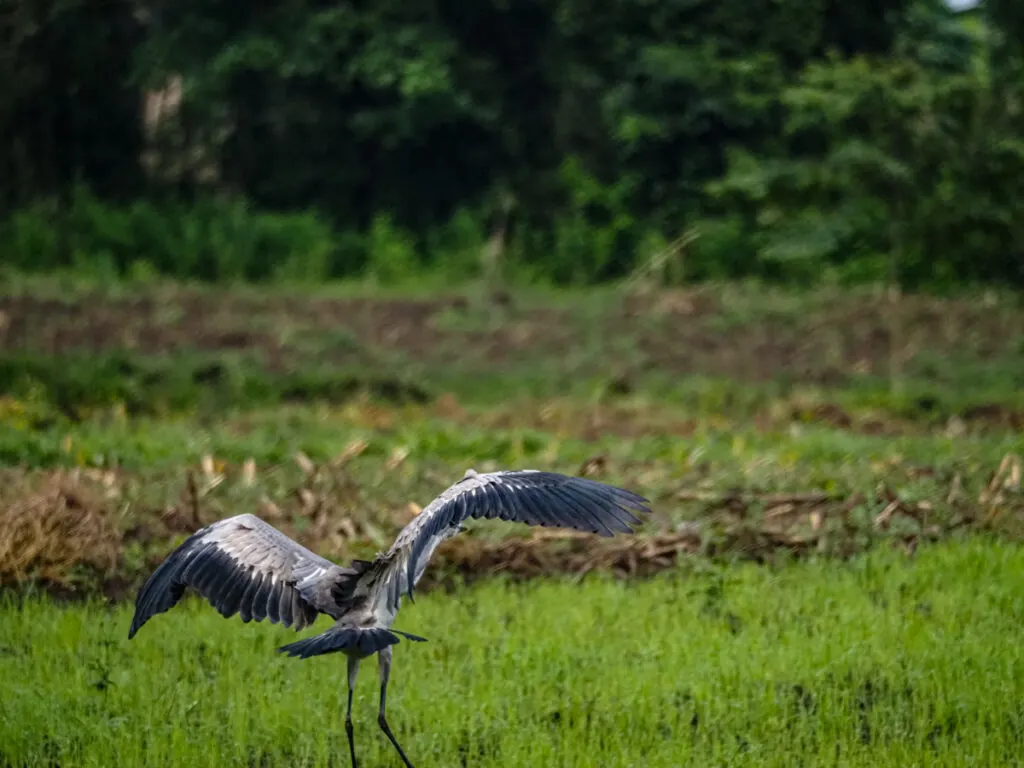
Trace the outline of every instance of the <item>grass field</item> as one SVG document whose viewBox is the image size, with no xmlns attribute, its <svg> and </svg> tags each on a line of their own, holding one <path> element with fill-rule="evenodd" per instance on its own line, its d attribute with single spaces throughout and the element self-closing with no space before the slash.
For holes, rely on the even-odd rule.
<svg viewBox="0 0 1024 768">
<path fill-rule="evenodd" d="M 397 626 L 428 636 L 429 643 L 397 646 L 389 699 L 392 725 L 416 765 L 528 766 L 827 765 L 850 766 L 1011 765 L 1024 747 L 1024 660 L 1019 641 L 1024 611 L 1024 549 L 1014 544 L 977 541 L 935 544 L 912 560 L 886 549 L 845 563 L 795 563 L 779 567 L 697 567 L 630 584 L 595 576 L 581 583 L 492 581 L 448 595 L 436 590 L 402 611 Z M 348 764 L 343 722 L 344 658 L 330 655 L 302 663 L 273 653 L 293 633 L 279 628 L 223 620 L 206 604 L 193 600 L 155 619 L 130 643 L 126 637 L 130 608 L 96 603 L 66 607 L 31 599 L 4 606 L 0 634 L 0 675 L 6 690 L 0 701 L 0 765 L 324 766 Z M 376 671 L 367 666 L 356 689 L 356 744 L 369 767 L 400 764 L 376 724 Z"/>
<path fill-rule="evenodd" d="M 654 514 L 637 536 L 606 539 L 479 522 L 437 552 L 416 605 L 405 605 L 397 626 L 431 638 L 429 644 L 398 647 L 391 691 L 392 725 L 419 765 L 1003 765 L 1015 762 L 1024 733 L 1017 646 L 1024 552 L 1024 311 L 1014 297 L 888 298 L 868 291 L 796 294 L 733 284 L 639 296 L 614 288 L 582 294 L 452 292 L 443 296 L 332 287 L 310 291 L 141 285 L 106 288 L 37 280 L 8 285 L 0 297 L 0 678 L 16 684 L 0 701 L 0 765 L 348 765 L 341 711 L 344 659 L 296 661 L 272 653 L 291 633 L 222 620 L 211 608 L 192 603 L 151 622 L 130 645 L 125 639 L 134 589 L 171 548 L 201 525 L 241 511 L 254 512 L 332 560 L 371 556 L 465 468 L 546 468 L 624 485 L 651 498 Z M 371 664 L 359 685 L 357 739 L 368 766 L 399 764 L 375 723 L 376 672 Z"/>
</svg>

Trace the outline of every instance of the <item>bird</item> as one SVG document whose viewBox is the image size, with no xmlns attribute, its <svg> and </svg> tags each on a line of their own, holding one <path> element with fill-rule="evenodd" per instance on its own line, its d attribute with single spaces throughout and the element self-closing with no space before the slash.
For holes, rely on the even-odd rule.
<svg viewBox="0 0 1024 768">
<path fill-rule="evenodd" d="M 378 724 L 407 768 L 414 768 L 388 724 L 386 713 L 387 688 L 391 672 L 392 649 L 402 638 L 421 643 L 427 639 L 392 627 L 404 593 L 414 603 L 414 590 L 439 544 L 463 532 L 468 518 L 488 518 L 551 527 L 569 528 L 609 537 L 617 533 L 632 533 L 650 511 L 648 499 L 627 490 L 590 479 L 531 469 L 507 470 L 479 473 L 469 468 L 462 478 L 447 488 L 402 529 L 387 552 L 376 554 L 374 561 L 356 559 L 344 567 L 314 553 L 257 516 L 247 513 L 219 520 L 194 532 L 154 570 L 138 592 L 128 636 L 130 641 L 149 619 L 174 607 L 189 586 L 228 619 L 237 613 L 243 622 L 267 620 L 298 631 L 309 626 L 323 613 L 335 623 L 319 634 L 279 647 L 278 652 L 302 659 L 338 652 L 347 655 L 348 693 L 345 723 L 352 768 L 358 768 L 352 720 L 353 694 L 361 662 L 377 653 L 380 682 Z"/>
</svg>

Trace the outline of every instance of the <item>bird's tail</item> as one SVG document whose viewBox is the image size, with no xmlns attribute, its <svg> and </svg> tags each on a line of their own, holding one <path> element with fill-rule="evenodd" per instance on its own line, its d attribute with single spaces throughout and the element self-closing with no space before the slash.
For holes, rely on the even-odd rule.
<svg viewBox="0 0 1024 768">
<path fill-rule="evenodd" d="M 294 657 L 305 659 L 313 656 L 349 650 L 354 650 L 363 655 L 369 655 L 400 642 L 399 635 L 413 641 L 424 642 L 425 638 L 399 631 L 376 627 L 363 628 L 343 627 L 333 627 L 320 634 L 281 647 L 277 650 Z"/>
</svg>

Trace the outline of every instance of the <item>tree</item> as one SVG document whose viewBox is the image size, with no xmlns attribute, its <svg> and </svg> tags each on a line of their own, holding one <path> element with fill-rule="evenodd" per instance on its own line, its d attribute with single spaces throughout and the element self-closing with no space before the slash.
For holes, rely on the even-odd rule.
<svg viewBox="0 0 1024 768">
<path fill-rule="evenodd" d="M 1024 146 L 1007 113 L 1007 105 L 994 98 L 993 82 L 979 62 L 977 47 L 949 26 L 923 34 L 921 28 L 910 23 L 893 56 L 838 57 L 807 67 L 797 84 L 783 92 L 788 152 L 761 159 L 742 147 L 734 151 L 728 175 L 708 189 L 726 205 L 747 205 L 756 211 L 754 235 L 759 257 L 781 273 L 814 277 L 822 264 L 831 264 L 849 277 L 883 279 L 889 277 L 905 286 L 1007 277 L 1024 284 L 1020 239 L 1021 219 L 1013 203 L 1024 167 Z"/>
<path fill-rule="evenodd" d="M 43 197 L 66 194 L 78 179 L 85 179 L 103 195 L 124 199 L 138 192 L 142 179 L 138 158 L 142 148 L 139 92 L 130 82 L 133 49 L 141 37 L 141 27 L 128 4 L 90 2 L 86 0 L 9 0 L 4 9 L 6 38 L 0 55 L 0 165 L 0 210 L 9 210 Z"/>
</svg>

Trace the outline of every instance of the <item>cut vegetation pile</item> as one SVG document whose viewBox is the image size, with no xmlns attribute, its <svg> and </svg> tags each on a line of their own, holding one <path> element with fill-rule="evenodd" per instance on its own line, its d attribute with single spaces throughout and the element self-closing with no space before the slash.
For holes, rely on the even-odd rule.
<svg viewBox="0 0 1024 768">
<path fill-rule="evenodd" d="M 76 568 L 83 566 L 102 572 L 112 571 L 120 563 L 122 541 L 115 512 L 110 503 L 110 485 L 82 477 L 82 472 L 75 470 L 68 472 L 59 470 L 54 472 L 27 474 L 15 471 L 2 471 L 0 478 L 0 580 L 17 582 L 37 578 L 50 582 L 63 583 Z"/>
<path fill-rule="evenodd" d="M 41 583 L 63 596 L 99 587 L 111 598 L 121 597 L 190 533 L 226 515 L 252 510 L 304 545 L 338 561 L 367 556 L 387 547 L 398 530 L 421 511 L 416 501 L 389 507 L 361 506 L 362 491 L 342 465 L 318 466 L 303 454 L 296 455 L 303 477 L 293 489 L 275 489 L 276 500 L 269 498 L 250 461 L 232 471 L 209 458 L 179 479 L 177 500 L 159 508 L 146 506 L 145 478 L 111 470 L 0 471 L 4 492 L 0 509 L 0 584 Z M 463 535 L 442 545 L 424 579 L 424 588 L 501 573 L 523 578 L 562 573 L 581 577 L 590 572 L 607 572 L 622 576 L 645 576 L 674 567 L 681 555 L 698 555 L 766 561 L 783 552 L 791 556 L 815 553 L 849 557 L 884 539 L 912 554 L 921 541 L 938 541 L 958 531 L 993 531 L 1016 537 L 1024 530 L 1024 498 L 1021 494 L 1021 459 L 1007 454 L 974 499 L 966 494 L 961 477 L 956 475 L 940 508 L 928 500 L 909 501 L 880 484 L 875 496 L 814 491 L 799 493 L 682 490 L 660 495 L 654 519 L 637 536 L 605 538 L 569 531 L 507 526 L 502 535 L 487 536 L 488 524 L 476 524 L 481 533 Z M 587 462 L 578 473 L 608 479 L 592 468 L 603 462 Z M 250 507 L 240 504 L 242 497 L 254 500 Z"/>
</svg>

